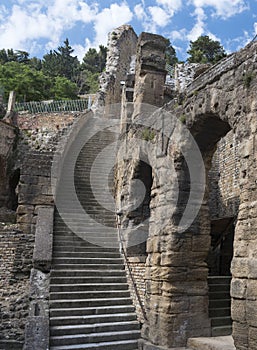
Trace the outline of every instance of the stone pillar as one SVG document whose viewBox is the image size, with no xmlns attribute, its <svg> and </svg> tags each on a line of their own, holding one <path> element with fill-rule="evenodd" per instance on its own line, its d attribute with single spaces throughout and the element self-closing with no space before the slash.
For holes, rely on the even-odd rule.
<svg viewBox="0 0 257 350">
<path fill-rule="evenodd" d="M 257 348 L 257 315 L 256 311 L 257 307 L 257 211 L 257 187 L 256 178 L 257 142 L 256 129 L 255 133 L 246 138 L 241 141 L 241 146 L 239 153 L 241 157 L 240 182 L 240 204 L 237 224 L 236 226 L 234 246 L 234 257 L 232 263 L 232 280 L 231 287 L 232 305 L 231 309 L 233 322 L 233 336 L 237 350 L 253 350 Z M 251 122 L 252 127 L 257 123 Z"/>
<path fill-rule="evenodd" d="M 137 48 L 136 71 L 135 78 L 134 101 L 135 108 L 134 117 L 140 114 L 142 104 L 147 104 L 159 107 L 163 105 L 164 101 L 164 95 L 166 75 L 167 73 L 165 69 L 165 52 L 167 41 L 161 36 L 148 33 L 142 33 L 139 38 Z"/>
<path fill-rule="evenodd" d="M 147 243 L 147 249 L 148 255 L 146 273 L 146 301 L 147 321 L 142 328 L 142 337 L 146 340 L 141 342 L 141 348 L 146 350 L 149 342 L 150 349 L 171 349 L 185 346 L 189 337 L 210 336 L 210 321 L 208 315 L 208 288 L 207 283 L 208 269 L 205 260 L 207 256 L 210 244 L 210 225 L 209 210 L 207 202 L 207 191 L 198 216 L 193 223 L 185 232 L 178 232 L 178 225 L 186 205 L 190 191 L 197 191 L 197 189 L 190 189 L 190 181 L 183 158 L 180 153 L 174 160 L 177 178 L 179 184 L 180 192 L 176 208 L 168 225 L 159 232 L 156 226 L 156 234 L 152 231 Z M 175 193 L 176 189 L 172 180 L 166 179 L 167 187 Z M 172 212 L 172 204 L 165 201 L 163 209 L 167 212 Z M 160 222 L 157 216 L 153 208 L 152 215 L 152 221 Z M 165 195 L 165 185 L 163 189 L 159 188 L 159 196 Z"/>
</svg>

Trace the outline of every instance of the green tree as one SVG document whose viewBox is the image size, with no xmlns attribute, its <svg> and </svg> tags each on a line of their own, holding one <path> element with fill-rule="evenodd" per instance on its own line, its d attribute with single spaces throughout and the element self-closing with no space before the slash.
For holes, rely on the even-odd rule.
<svg viewBox="0 0 257 350">
<path fill-rule="evenodd" d="M 57 52 L 56 50 L 52 51 L 52 50 L 47 54 L 43 56 L 42 65 L 43 72 L 48 75 L 56 77 L 59 76 L 65 77 L 70 80 L 75 81 L 80 69 L 80 64 L 76 56 L 71 56 L 74 51 L 70 45 L 68 38 L 64 42 L 64 46 L 59 46 Z"/>
<path fill-rule="evenodd" d="M 83 59 L 82 66 L 81 65 L 82 70 L 86 70 L 91 72 L 94 73 L 100 73 L 105 69 L 106 63 L 107 52 L 107 48 L 102 45 L 99 46 L 99 51 L 98 51 L 94 48 L 90 48 L 86 53 Z"/>
<path fill-rule="evenodd" d="M 167 39 L 167 44 L 165 52 L 165 59 L 167 64 L 173 66 L 177 63 L 178 63 L 178 59 L 176 54 L 176 50 L 174 48 L 171 44 L 169 39 Z"/>
<path fill-rule="evenodd" d="M 17 62 L 8 62 L 5 64 L 0 66 L 0 84 L 4 89 L 4 101 L 7 102 L 8 100 L 9 92 L 13 90 L 16 92 L 17 101 L 23 102 L 24 101 L 37 101 L 49 98 L 49 94 L 51 85 L 51 81 L 49 77 L 45 76 L 42 71 L 37 71 L 33 69 L 26 64 Z"/>
<path fill-rule="evenodd" d="M 68 79 L 67 78 L 58 76 L 55 79 L 53 87 L 51 89 L 51 93 L 52 97 L 56 100 L 69 99 L 76 99 L 77 97 L 77 87 L 76 83 L 72 82 Z"/>
<path fill-rule="evenodd" d="M 213 64 L 217 62 L 221 59 L 226 56 L 225 50 L 218 40 L 216 41 L 209 38 L 209 36 L 201 36 L 195 41 L 190 41 L 190 48 L 187 53 L 191 56 L 186 60 L 191 63 L 211 63 Z"/>
</svg>

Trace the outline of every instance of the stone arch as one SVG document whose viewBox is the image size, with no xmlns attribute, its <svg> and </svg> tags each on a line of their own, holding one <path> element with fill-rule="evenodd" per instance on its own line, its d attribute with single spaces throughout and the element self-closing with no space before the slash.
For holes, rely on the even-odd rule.
<svg viewBox="0 0 257 350">
<path fill-rule="evenodd" d="M 255 180 L 256 162 L 257 103 L 255 92 L 257 81 L 251 74 L 251 83 L 246 83 L 246 77 L 257 68 L 256 55 L 257 44 L 255 43 L 244 50 L 215 66 L 189 86 L 186 96 L 179 107 L 170 103 L 170 111 L 176 115 L 178 119 L 182 116 L 188 128 L 197 142 L 202 153 L 206 168 L 210 169 L 212 157 L 217 143 L 231 128 L 239 144 L 240 170 L 240 201 L 238 219 L 235 232 L 234 253 L 231 270 L 232 274 L 231 294 L 232 300 L 233 338 L 238 349 L 256 349 L 256 320 L 249 311 L 254 308 L 256 297 L 257 258 L 255 245 L 257 241 L 257 205 L 256 201 L 257 185 Z M 208 187 L 199 214 L 195 221 L 187 231 L 182 234 L 178 233 L 174 225 L 170 227 L 169 232 L 160 232 L 159 237 L 150 237 L 148 244 L 148 264 L 146 274 L 149 286 L 146 298 L 146 307 L 148 320 L 143 327 L 142 336 L 158 349 L 186 346 L 188 337 L 210 336 L 210 321 L 208 315 L 208 299 L 206 254 L 210 243 L 210 232 L 209 211 L 207 203 L 208 193 Z M 183 171 L 183 167 L 177 168 L 181 173 L 181 181 L 187 180 Z"/>
</svg>

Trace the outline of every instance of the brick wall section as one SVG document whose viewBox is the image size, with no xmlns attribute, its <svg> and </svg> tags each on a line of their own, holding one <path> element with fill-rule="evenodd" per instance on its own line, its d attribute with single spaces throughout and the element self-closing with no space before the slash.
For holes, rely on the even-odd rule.
<svg viewBox="0 0 257 350">
<path fill-rule="evenodd" d="M 210 188 L 210 211 L 212 219 L 216 219 L 224 217 L 229 217 L 237 214 L 239 202 L 239 161 L 239 154 L 238 152 L 239 144 L 236 140 L 235 135 L 231 130 L 217 145 L 217 149 L 213 157 L 211 170 L 209 174 Z"/>
<path fill-rule="evenodd" d="M 26 318 L 28 314 L 29 304 L 29 289 L 30 271 L 32 264 L 33 241 L 33 237 L 27 235 L 16 229 L 12 229 L 7 226 L 4 229 L 2 224 L 0 230 L 0 263 L 1 267 L 0 274 L 0 316 L 1 320 L 0 329 L 0 348 L 11 349 L 21 348 L 24 340 L 24 331 Z"/>
<path fill-rule="evenodd" d="M 145 261 L 140 262 L 138 258 L 129 258 L 129 266 L 132 273 L 134 282 L 136 285 L 137 291 L 138 293 L 143 306 L 144 308 L 145 300 L 145 292 L 146 288 L 145 283 L 145 269 L 146 271 Z M 143 312 L 140 305 L 138 298 L 136 294 L 135 289 L 128 270 L 127 266 L 126 265 L 126 270 L 128 282 L 129 284 L 129 288 L 136 311 L 137 316 L 140 323 L 144 323 L 144 319 Z"/>
</svg>

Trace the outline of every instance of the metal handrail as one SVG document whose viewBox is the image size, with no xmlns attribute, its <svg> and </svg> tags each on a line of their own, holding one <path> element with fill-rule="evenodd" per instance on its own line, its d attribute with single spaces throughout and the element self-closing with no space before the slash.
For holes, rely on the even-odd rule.
<svg viewBox="0 0 257 350">
<path fill-rule="evenodd" d="M 118 230 L 120 245 L 122 252 L 122 253 L 124 256 L 125 263 L 127 267 L 132 283 L 139 305 L 141 309 L 144 320 L 147 321 L 147 318 L 141 298 L 138 291 L 134 277 L 131 270 L 125 248 L 123 243 L 123 239 L 121 231 L 121 219 L 122 213 L 121 211 L 117 211 L 116 214 L 118 218 L 117 221 Z"/>
</svg>

